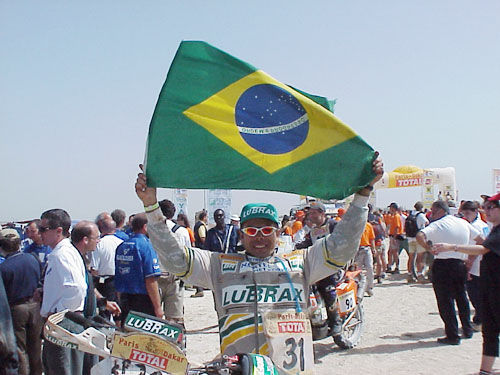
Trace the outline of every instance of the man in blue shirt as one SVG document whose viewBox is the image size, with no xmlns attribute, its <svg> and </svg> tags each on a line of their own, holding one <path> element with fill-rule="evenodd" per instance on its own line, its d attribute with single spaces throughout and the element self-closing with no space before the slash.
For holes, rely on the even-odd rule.
<svg viewBox="0 0 500 375">
<path fill-rule="evenodd" d="M 19 374 L 42 374 L 41 348 L 41 335 L 43 324 L 40 314 L 40 304 L 32 298 L 39 285 L 40 279 L 40 264 L 34 256 L 20 251 L 20 237 L 16 230 L 4 229 L 0 231 L 0 247 L 6 254 L 6 259 L 0 266 L 0 274 L 3 280 L 10 308 L 19 357 Z"/>
<path fill-rule="evenodd" d="M 238 240 L 238 230 L 233 225 L 225 224 L 225 212 L 221 209 L 217 209 L 214 213 L 214 220 L 217 226 L 208 230 L 204 246 L 205 249 L 216 252 L 223 253 L 235 253 Z"/>
<path fill-rule="evenodd" d="M 0 364 L 3 364 L 0 368 L 0 375 L 19 375 L 18 369 L 19 365 L 16 342 L 14 334 L 10 309 L 2 278 L 0 276 L 0 356 Z"/>
<path fill-rule="evenodd" d="M 130 310 L 141 312 L 161 318 L 164 314 L 162 309 L 157 280 L 161 273 L 157 255 L 150 242 L 147 236 L 147 219 L 145 214 L 138 214 L 133 217 L 132 223 L 133 235 L 117 247 L 115 258 L 115 287 L 120 299 L 120 305 L 122 309 L 122 320 L 123 322 Z"/>
<path fill-rule="evenodd" d="M 37 257 L 41 264 L 42 270 L 44 270 L 47 262 L 47 258 L 50 253 L 52 249 L 48 246 L 43 244 L 42 237 L 39 231 L 41 220 L 39 219 L 34 220 L 27 226 L 26 231 L 27 235 L 33 242 L 24 249 L 24 253 L 30 253 Z"/>
<path fill-rule="evenodd" d="M 126 214 L 123 210 L 119 209 L 115 209 L 112 213 L 111 211 L 111 216 L 113 220 L 116 224 L 116 229 L 114 235 L 124 241 L 129 239 L 129 235 L 123 230 L 125 224 Z"/>
</svg>

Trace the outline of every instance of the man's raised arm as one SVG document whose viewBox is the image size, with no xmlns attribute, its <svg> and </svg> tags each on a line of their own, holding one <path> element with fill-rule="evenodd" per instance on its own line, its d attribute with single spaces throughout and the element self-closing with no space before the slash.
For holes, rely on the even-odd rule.
<svg viewBox="0 0 500 375">
<path fill-rule="evenodd" d="M 153 246 L 156 251 L 161 264 L 166 270 L 175 274 L 183 274 L 187 272 L 188 268 L 185 249 L 177 240 L 166 224 L 165 219 L 159 207 L 157 200 L 156 188 L 148 187 L 145 174 L 141 171 L 138 175 L 135 185 L 136 194 L 143 203 L 148 221 L 148 227 L 147 225 L 148 234 Z M 140 167 L 143 172 L 142 163 Z"/>
<path fill-rule="evenodd" d="M 375 177 L 368 185 L 357 192 L 347 211 L 342 218 L 342 219 L 336 226 L 332 234 L 327 237 L 327 251 L 331 262 L 340 267 L 341 267 L 354 257 L 359 247 L 360 239 L 366 225 L 368 210 L 367 203 L 374 184 L 381 179 L 384 172 L 382 160 L 378 156 L 378 152 L 376 152 L 372 167 Z"/>
</svg>

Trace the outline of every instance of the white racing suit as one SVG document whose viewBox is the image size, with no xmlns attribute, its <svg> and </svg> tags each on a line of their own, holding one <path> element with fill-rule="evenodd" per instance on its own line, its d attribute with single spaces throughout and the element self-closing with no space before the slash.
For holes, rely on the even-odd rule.
<svg viewBox="0 0 500 375">
<path fill-rule="evenodd" d="M 360 238 L 367 219 L 367 197 L 356 195 L 342 220 L 335 228 L 332 234 L 316 242 L 313 246 L 284 255 L 257 258 L 244 254 L 222 254 L 196 248 L 184 248 L 180 246 L 175 237 L 168 228 L 159 209 L 147 214 L 148 220 L 148 233 L 162 266 L 167 270 L 182 278 L 187 284 L 200 286 L 214 290 L 215 306 L 218 316 L 221 353 L 228 355 L 239 353 L 251 353 L 268 354 L 270 349 L 263 331 L 262 312 L 268 310 L 296 309 L 296 299 L 304 311 L 307 307 L 309 285 L 335 272 L 353 258 L 359 247 Z"/>
</svg>

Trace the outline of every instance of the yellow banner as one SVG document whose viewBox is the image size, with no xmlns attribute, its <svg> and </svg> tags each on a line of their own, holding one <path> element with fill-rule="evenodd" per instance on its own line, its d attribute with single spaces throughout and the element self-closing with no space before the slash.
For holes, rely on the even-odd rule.
<svg viewBox="0 0 500 375">
<path fill-rule="evenodd" d="M 391 172 L 389 174 L 389 188 L 407 187 L 422 186 L 423 177 L 422 173 L 403 174 Z"/>
<path fill-rule="evenodd" d="M 187 359 L 180 349 L 169 342 L 147 334 L 125 334 L 117 332 L 114 337 L 114 343 L 111 355 L 118 358 L 128 359 L 136 363 L 141 363 L 156 369 L 168 372 L 170 374 L 179 375 L 183 375 L 187 373 L 188 363 Z"/>
</svg>

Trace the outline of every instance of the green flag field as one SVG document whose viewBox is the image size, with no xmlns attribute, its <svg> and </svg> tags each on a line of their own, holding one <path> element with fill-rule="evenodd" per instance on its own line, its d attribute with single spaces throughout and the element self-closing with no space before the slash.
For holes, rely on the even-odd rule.
<svg viewBox="0 0 500 375">
<path fill-rule="evenodd" d="M 323 97 L 309 94 L 282 83 L 260 70 L 204 42 L 186 41 L 181 44 L 172 63 L 155 108 L 148 135 L 146 155 L 146 173 L 149 185 L 157 187 L 197 189 L 249 189 L 287 192 L 327 199 L 341 199 L 353 193 L 371 181 L 373 177 L 371 168 L 374 152 L 353 130 L 334 116 L 332 103 Z"/>
</svg>

